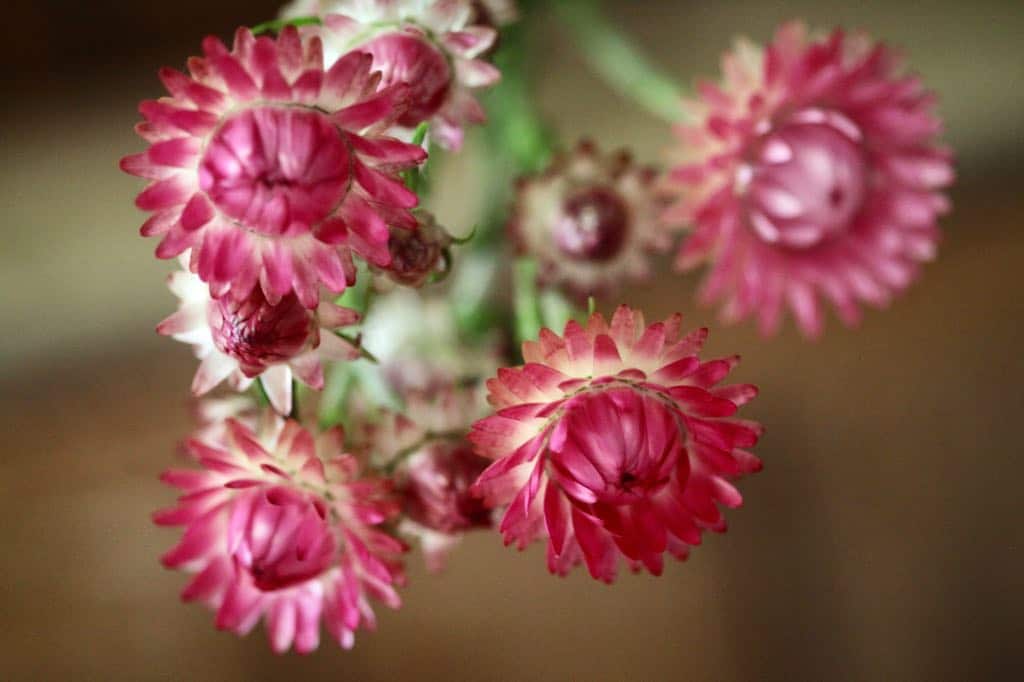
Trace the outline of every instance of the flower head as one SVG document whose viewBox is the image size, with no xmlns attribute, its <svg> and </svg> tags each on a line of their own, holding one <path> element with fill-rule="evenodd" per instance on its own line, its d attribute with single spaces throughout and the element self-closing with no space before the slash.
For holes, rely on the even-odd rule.
<svg viewBox="0 0 1024 682">
<path fill-rule="evenodd" d="M 283 415 L 291 412 L 293 376 L 318 391 L 324 386 L 323 360 L 352 360 L 360 354 L 357 348 L 334 333 L 337 328 L 353 324 L 360 318 L 356 312 L 336 305 L 325 297 L 314 310 L 301 305 L 293 293 L 271 305 L 260 289 L 254 289 L 244 301 L 227 297 L 216 300 L 196 275 L 180 269 L 169 276 L 169 287 L 179 299 L 179 310 L 157 325 L 158 332 L 194 346 L 195 352 L 201 362 L 193 381 L 192 390 L 195 395 L 203 395 L 227 378 L 237 390 L 245 390 L 254 378 L 259 377 L 274 408 Z"/>
<path fill-rule="evenodd" d="M 360 428 L 353 429 L 358 449 L 375 465 L 393 472 L 396 496 L 401 500 L 403 516 L 398 526 L 399 533 L 419 542 L 427 565 L 431 571 L 441 570 L 451 550 L 461 541 L 462 535 L 473 529 L 491 527 L 494 507 L 471 492 L 471 486 L 489 462 L 475 453 L 466 436 L 472 422 L 484 413 L 486 406 L 478 386 L 434 385 L 428 390 L 408 389 L 403 392 L 404 409 L 400 412 L 349 411 Z"/>
<path fill-rule="evenodd" d="M 421 287 L 434 275 L 443 275 L 450 259 L 446 252 L 454 240 L 429 212 L 420 211 L 417 215 L 418 225 L 416 229 L 410 230 L 403 227 L 392 227 L 388 243 L 388 248 L 391 255 L 390 263 L 386 266 L 378 269 L 392 281 L 398 284 L 411 287 Z"/>
<path fill-rule="evenodd" d="M 293 292 L 304 307 L 317 306 L 319 283 L 338 293 L 355 278 L 352 250 L 378 266 L 388 264 L 388 225 L 416 226 L 410 211 L 418 197 L 404 186 L 396 174 L 426 158 L 423 149 L 384 135 L 402 109 L 407 86 L 380 87 L 380 75 L 371 71 L 372 56 L 352 51 L 324 71 L 320 36 L 301 38 L 295 28 L 286 28 L 276 40 L 239 29 L 232 50 L 211 36 L 203 44 L 205 56 L 189 60 L 189 76 L 168 68 L 159 73 L 171 96 L 140 105 L 145 120 L 136 129 L 151 147 L 122 161 L 124 171 L 152 181 L 136 200 L 137 207 L 154 213 L 141 229 L 144 236 L 162 236 L 156 255 L 165 259 L 191 249 L 190 269 L 209 285 L 213 296 L 246 300 L 256 287 L 273 304 Z"/>
<path fill-rule="evenodd" d="M 268 416 L 258 432 L 234 420 L 228 422 L 221 442 L 191 441 L 188 446 L 203 469 L 167 471 L 162 480 L 183 492 L 175 506 L 155 514 L 157 524 L 185 526 L 182 540 L 161 558 L 166 566 L 195 574 L 181 595 L 186 601 L 200 601 L 216 611 L 216 626 L 243 636 L 264 618 L 273 650 L 283 652 L 293 646 L 302 653 L 318 647 L 321 619 L 332 637 L 345 648 L 352 647 L 355 628 L 375 626 L 370 596 L 396 609 L 401 603 L 394 586 L 404 582 L 399 557 L 405 545 L 375 527 L 397 514 L 398 509 L 383 481 L 360 476 L 358 460 L 343 453 L 341 433 L 333 430 L 316 438 L 296 422 Z"/>
<path fill-rule="evenodd" d="M 499 80 L 500 74 L 494 66 L 478 58 L 492 46 L 497 35 L 493 28 L 473 23 L 475 11 L 471 2 L 446 0 L 300 0 L 285 8 L 284 16 L 321 15 L 327 31 L 323 36 L 329 56 L 343 55 L 354 49 L 372 54 L 374 68 L 382 73 L 381 87 L 404 84 L 409 88 L 405 107 L 397 121 L 400 127 L 412 128 L 428 120 L 435 139 L 447 149 L 460 149 L 465 125 L 483 123 L 486 117 L 472 90 L 492 86 Z"/>
<path fill-rule="evenodd" d="M 661 208 L 653 193 L 654 169 L 636 166 L 626 151 L 603 155 L 592 142 L 582 141 L 572 152 L 559 158 L 544 173 L 520 180 L 514 211 L 509 223 L 509 229 L 520 253 L 538 258 L 542 282 L 564 288 L 580 297 L 611 292 L 625 280 L 647 276 L 649 252 L 667 248 L 669 244 L 658 223 L 658 214 Z"/>
<path fill-rule="evenodd" d="M 692 223 L 693 231 L 679 252 L 678 266 L 688 270 L 707 260 L 711 266 L 701 294 L 706 301 L 723 301 L 723 317 L 735 321 L 755 314 L 765 335 L 776 332 L 786 305 L 806 335 L 819 335 L 823 325 L 818 295 L 830 299 L 847 325 L 859 321 L 859 302 L 882 306 L 914 280 L 921 262 L 933 258 L 939 236 L 936 217 L 948 210 L 948 200 L 939 190 L 952 182 L 951 153 L 935 141 L 942 124 L 933 112 L 934 99 L 917 77 L 900 74 L 899 61 L 886 46 L 872 44 L 863 36 L 848 37 L 839 29 L 824 39 L 810 40 L 801 24 L 785 24 L 764 51 L 743 41 L 723 59 L 724 85 L 701 84 L 700 98 L 686 103 L 691 123 L 679 127 L 681 163 L 669 174 L 669 184 L 679 201 L 665 215 L 670 223 Z"/>
<path fill-rule="evenodd" d="M 759 460 L 744 449 L 757 443 L 762 427 L 733 417 L 738 408 L 757 394 L 751 385 L 720 385 L 739 358 L 702 361 L 697 358 L 707 330 L 681 335 L 679 315 L 645 328 L 642 314 L 622 306 L 609 323 L 599 314 L 592 315 L 586 327 L 569 321 L 562 337 L 544 329 L 538 342 L 523 343 L 524 367 L 502 369 L 488 384 L 490 401 L 497 413 L 476 423 L 469 437 L 481 455 L 496 460 L 474 485 L 492 504 L 510 503 L 500 526 L 506 542 L 523 547 L 536 537 L 548 537 L 548 568 L 562 575 L 582 559 L 593 577 L 609 582 L 614 579 L 620 553 L 633 566 L 661 574 L 664 551 L 685 559 L 690 546 L 700 543 L 702 530 L 725 531 L 725 522 L 715 502 L 736 508 L 743 499 L 727 479 L 761 469 Z"/>
</svg>

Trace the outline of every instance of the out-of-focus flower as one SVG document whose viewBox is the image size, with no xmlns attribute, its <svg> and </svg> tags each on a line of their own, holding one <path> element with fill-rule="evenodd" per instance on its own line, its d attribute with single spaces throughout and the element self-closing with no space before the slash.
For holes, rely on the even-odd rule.
<svg viewBox="0 0 1024 682">
<path fill-rule="evenodd" d="M 752 385 L 720 385 L 737 361 L 737 357 L 701 362 L 697 356 L 707 333 L 703 329 L 682 336 L 680 315 L 646 327 L 641 313 L 622 306 L 608 324 L 600 314 L 593 315 L 585 328 L 569 321 L 562 338 L 545 328 L 537 342 L 523 343 L 524 367 L 503 369 L 487 384 L 496 414 L 476 423 L 469 437 L 479 453 L 495 461 L 473 487 L 493 504 L 510 503 L 500 526 L 505 542 L 524 547 L 535 538 L 548 535 L 548 569 L 563 575 L 582 558 L 594 578 L 612 582 L 621 553 L 635 570 L 645 566 L 653 575 L 662 573 L 664 551 L 685 559 L 691 545 L 700 544 L 702 530 L 725 531 L 726 523 L 715 502 L 737 508 L 743 499 L 727 479 L 761 469 L 759 460 L 744 449 L 755 444 L 762 430 L 758 424 L 733 418 L 738 407 L 757 395 Z"/>
<path fill-rule="evenodd" d="M 399 531 L 419 540 L 428 569 L 435 572 L 442 570 L 449 553 L 461 540 L 463 534 L 471 530 L 491 527 L 493 520 L 493 508 L 482 499 L 471 492 L 471 486 L 488 465 L 488 460 L 476 454 L 466 441 L 458 442 L 437 442 L 426 445 L 411 456 L 398 471 L 396 490 L 401 497 L 405 519 L 399 524 Z"/>
<path fill-rule="evenodd" d="M 194 346 L 194 351 L 201 362 L 192 384 L 194 395 L 203 395 L 227 378 L 236 390 L 245 390 L 254 378 L 259 377 L 271 403 L 278 412 L 285 415 L 291 411 L 293 376 L 318 391 L 324 386 L 323 361 L 352 360 L 360 354 L 358 348 L 338 336 L 334 330 L 358 322 L 359 316 L 355 311 L 338 306 L 324 298 L 315 309 L 304 308 L 293 293 L 270 305 L 259 288 L 253 289 L 247 299 L 239 301 L 229 297 L 214 299 L 198 276 L 181 269 L 169 275 L 169 288 L 180 299 L 178 311 L 157 325 L 158 332 Z"/>
<path fill-rule="evenodd" d="M 438 571 L 443 568 L 448 555 L 467 531 L 492 526 L 493 508 L 471 492 L 470 487 L 487 466 L 489 461 L 476 454 L 466 438 L 470 425 L 486 413 L 486 404 L 478 387 L 446 385 L 424 390 L 407 390 L 403 396 L 403 412 L 371 411 L 354 414 L 358 427 L 352 431 L 358 451 L 376 466 L 393 472 L 396 493 L 401 502 L 403 515 L 398 527 L 399 533 L 419 542 L 429 571 Z"/>
<path fill-rule="evenodd" d="M 189 442 L 189 446 L 203 469 L 169 470 L 161 478 L 182 492 L 177 505 L 154 514 L 159 525 L 186 526 L 181 541 L 161 558 L 166 566 L 195 574 L 181 595 L 186 601 L 200 601 L 216 611 L 216 626 L 244 636 L 263 618 L 273 650 L 310 652 L 318 646 L 321 618 L 331 636 L 345 648 L 352 647 L 356 628 L 376 626 L 370 597 L 397 609 L 401 602 L 394 588 L 404 580 L 399 559 L 405 545 L 376 527 L 399 511 L 384 481 L 361 476 L 357 459 L 344 453 L 340 431 L 327 432 L 316 439 L 296 422 L 267 415 L 259 434 L 236 421 L 228 421 L 222 443 Z"/>
<path fill-rule="evenodd" d="M 539 265 L 539 276 L 543 283 L 560 287 L 579 297 L 610 293 L 625 281 L 647 276 L 649 252 L 667 249 L 670 242 L 657 220 L 662 206 L 655 198 L 653 191 L 654 169 L 636 166 L 626 151 L 608 155 L 602 154 L 591 141 L 581 141 L 572 152 L 557 158 L 544 173 L 520 180 L 509 230 L 521 254 L 537 258 Z"/>
<path fill-rule="evenodd" d="M 496 33 L 492 27 L 474 24 L 474 8 L 470 2 L 445 0 L 300 0 L 287 6 L 282 13 L 285 17 L 323 15 L 325 45 L 328 61 L 356 49 L 373 55 L 373 68 L 382 72 L 381 87 L 405 84 L 410 88 L 405 107 L 397 121 L 398 125 L 410 129 L 425 121 L 430 121 L 432 136 L 444 147 L 455 150 L 462 146 L 465 125 L 483 123 L 487 117 L 471 90 L 493 86 L 501 77 L 494 66 L 478 58 L 494 44 Z M 306 27 L 311 32 L 318 32 L 318 27 Z"/>
<path fill-rule="evenodd" d="M 508 25 L 517 21 L 519 17 L 519 11 L 515 0 L 475 0 L 471 3 L 475 10 L 477 22 L 486 25 L 500 27 Z"/>
<path fill-rule="evenodd" d="M 386 295 L 376 299 L 362 326 L 362 345 L 380 361 L 379 368 L 393 389 L 400 394 L 410 390 L 431 391 L 489 374 L 499 362 L 500 348 L 497 342 L 475 344 L 470 347 L 460 340 L 451 300 L 445 298 L 424 296 L 410 289 L 396 289 Z"/>
<path fill-rule="evenodd" d="M 664 216 L 670 224 L 693 224 L 693 232 L 680 249 L 678 266 L 687 270 L 707 260 L 711 266 L 702 291 L 704 301 L 723 301 L 723 317 L 730 321 L 756 315 L 765 335 L 777 331 L 784 306 L 788 306 L 803 332 L 814 337 L 823 327 L 818 294 L 832 301 L 844 323 L 852 325 L 860 319 L 859 301 L 882 307 L 916 277 L 920 262 L 933 258 L 939 238 L 936 220 L 950 205 L 940 190 L 952 182 L 951 151 L 935 142 L 942 124 L 933 112 L 934 98 L 915 76 L 902 75 L 899 61 L 890 50 L 859 35 L 850 37 L 838 30 L 822 40 L 809 40 L 804 25 L 793 23 L 783 26 L 764 51 L 742 40 L 723 60 L 724 85 L 701 84 L 699 98 L 686 103 L 687 124 L 679 126 L 680 162 L 667 178 L 679 201 Z"/>
<path fill-rule="evenodd" d="M 144 120 L 136 129 L 151 146 L 144 152 L 123 158 L 121 166 L 127 172 L 152 181 L 136 200 L 137 207 L 154 213 L 141 229 L 144 236 L 162 236 L 156 256 L 167 259 L 192 248 L 190 269 L 209 285 L 213 296 L 246 300 L 257 285 L 266 299 L 275 304 L 293 291 L 304 307 L 317 307 L 319 284 L 340 293 L 354 278 L 352 250 L 378 266 L 388 264 L 388 225 L 416 226 L 411 210 L 418 198 L 398 179 L 398 172 L 424 160 L 424 149 L 384 135 L 398 115 L 410 89 L 404 85 L 380 88 L 380 76 L 371 72 L 372 56 L 354 51 L 323 70 L 321 36 L 300 37 L 295 28 L 286 28 L 276 40 L 239 29 L 231 51 L 213 36 L 203 42 L 204 56 L 189 60 L 189 76 L 168 68 L 159 73 L 171 96 L 141 103 Z M 332 30 L 324 28 L 322 37 L 329 39 Z"/>
<path fill-rule="evenodd" d="M 410 287 L 421 287 L 434 275 L 443 273 L 448 265 L 446 251 L 453 242 L 452 238 L 430 213 L 422 211 L 417 214 L 419 224 L 416 229 L 410 230 L 403 227 L 392 227 L 388 243 L 391 259 L 389 265 L 377 269 L 385 274 L 389 279 L 398 284 Z"/>
</svg>

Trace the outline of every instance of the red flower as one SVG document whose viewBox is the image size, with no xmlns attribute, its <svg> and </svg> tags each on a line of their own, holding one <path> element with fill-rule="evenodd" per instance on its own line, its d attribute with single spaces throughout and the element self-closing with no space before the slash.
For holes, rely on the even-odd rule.
<svg viewBox="0 0 1024 682">
<path fill-rule="evenodd" d="M 593 315 L 585 328 L 571 321 L 561 338 L 545 328 L 538 342 L 523 343 L 524 367 L 502 370 L 488 382 L 489 400 L 498 413 L 476 423 L 469 437 L 481 455 L 495 460 L 474 487 L 492 503 L 509 504 L 500 528 L 507 544 L 514 542 L 521 548 L 538 536 L 548 535 L 548 569 L 563 575 L 582 558 L 595 578 L 612 582 L 620 553 L 634 566 L 660 575 L 664 551 L 685 559 L 691 545 L 700 544 L 702 530 L 724 531 L 726 523 L 715 503 L 738 507 L 743 499 L 727 479 L 761 469 L 759 460 L 744 449 L 755 444 L 762 430 L 758 424 L 733 418 L 738 407 L 757 395 L 751 385 L 720 385 L 739 358 L 701 361 L 697 357 L 707 330 L 680 335 L 680 315 L 645 328 L 642 314 L 622 306 L 608 324 L 600 314 Z"/>
</svg>

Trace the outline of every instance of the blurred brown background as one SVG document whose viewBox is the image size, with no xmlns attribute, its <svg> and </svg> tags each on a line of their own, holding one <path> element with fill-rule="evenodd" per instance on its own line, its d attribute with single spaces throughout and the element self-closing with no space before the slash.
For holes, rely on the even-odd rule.
<svg viewBox="0 0 1024 682">
<path fill-rule="evenodd" d="M 960 172 L 941 257 L 890 311 L 869 313 L 858 332 L 831 322 L 824 340 L 807 345 L 792 331 L 763 342 L 749 325 L 724 329 L 690 302 L 696 279 L 665 275 L 653 288 L 626 296 L 656 316 L 681 308 L 693 324 L 713 324 L 711 352 L 743 351 L 742 378 L 761 384 L 762 396 L 748 412 L 769 426 L 759 451 L 767 469 L 742 485 L 746 507 L 732 514 L 729 534 L 709 538 L 686 564 L 671 564 L 662 579 L 628 575 L 609 588 L 578 573 L 566 580 L 546 575 L 541 547 L 522 554 L 503 549 L 497 533 L 470 537 L 441 577 L 425 576 L 416 556 L 402 611 L 383 613 L 378 633 L 361 633 L 351 653 L 326 646 L 310 657 L 270 655 L 261 631 L 244 640 L 213 630 L 210 613 L 176 600 L 184 577 L 161 570 L 155 557 L 176 537 L 149 524 L 148 513 L 173 497 L 155 478 L 173 459 L 174 444 L 188 429 L 187 388 L 194 364 L 186 348 L 155 336 L 153 327 L 174 305 L 161 280 L 170 267 L 150 257 L 155 243 L 135 236 L 142 217 L 131 205 L 140 183 L 116 171 L 117 158 L 142 146 L 132 133 L 137 100 L 158 95 L 157 67 L 182 64 L 206 32 L 228 37 L 234 26 L 266 19 L 277 11 L 274 0 L 179 0 L 164 3 L 39 1 L 6 5 L 2 25 L 6 50 L 0 179 L 4 244 L 0 257 L 0 405 L 4 433 L 0 504 L 0 680 L 424 679 L 537 680 L 970 680 L 1024 678 L 1024 557 L 1019 469 L 1024 377 L 1022 319 L 1024 96 L 1024 4 L 1003 2 L 615 2 L 614 16 L 681 80 L 715 72 L 717 55 L 739 31 L 763 41 L 778 21 L 803 15 L 813 24 L 859 26 L 902 47 L 941 98 Z M 588 133 L 607 145 L 632 144 L 642 158 L 657 161 L 667 128 L 627 104 L 590 75 L 552 22 L 545 23 L 543 107 L 567 137 Z M 442 206 L 454 220 L 468 209 Z"/>
</svg>

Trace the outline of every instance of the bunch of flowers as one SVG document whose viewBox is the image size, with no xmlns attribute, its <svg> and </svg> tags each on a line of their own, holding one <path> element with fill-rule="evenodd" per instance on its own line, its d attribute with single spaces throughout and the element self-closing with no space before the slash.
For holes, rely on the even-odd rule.
<svg viewBox="0 0 1024 682">
<path fill-rule="evenodd" d="M 183 71 L 160 71 L 168 95 L 142 103 L 138 133 L 149 146 L 121 161 L 124 171 L 148 180 L 136 206 L 150 213 L 141 234 L 159 237 L 156 257 L 180 261 L 168 284 L 180 303 L 156 330 L 191 346 L 200 362 L 191 387 L 199 401 L 198 424 L 185 446 L 192 466 L 166 471 L 162 480 L 181 491 L 176 504 L 155 514 L 157 524 L 183 527 L 180 542 L 163 556 L 164 565 L 192 574 L 181 596 L 213 609 L 217 627 L 243 635 L 263 621 L 274 651 L 316 649 L 322 628 L 343 647 L 352 647 L 356 630 L 375 626 L 374 603 L 399 608 L 408 551 L 419 547 L 430 570 L 440 570 L 466 533 L 493 530 L 520 549 L 543 542 L 550 572 L 563 576 L 583 565 L 593 578 L 612 583 L 620 566 L 661 575 L 666 554 L 684 560 L 706 531 L 725 531 L 723 510 L 743 503 L 734 481 L 762 468 L 752 451 L 764 429 L 736 413 L 757 394 L 756 386 L 727 380 L 739 357 L 702 358 L 707 329 L 688 329 L 678 314 L 650 324 L 636 308 L 620 304 L 609 318 L 594 309 L 655 270 L 652 256 L 677 244 L 680 269 L 709 265 L 701 298 L 721 302 L 726 321 L 756 316 L 765 335 L 777 331 L 785 307 L 808 336 L 822 333 L 821 295 L 852 325 L 862 303 L 881 305 L 908 285 L 938 243 L 937 217 L 949 208 L 942 189 L 952 181 L 951 154 L 939 142 L 933 98 L 884 45 L 838 31 L 817 38 L 799 24 L 786 24 L 764 50 L 744 41 L 724 57 L 722 83 L 702 82 L 688 98 L 634 54 L 631 79 L 607 61 L 604 42 L 625 40 L 582 2 L 563 15 L 595 68 L 637 101 L 663 114 L 667 87 L 677 134 L 667 167 L 636 163 L 630 151 L 609 152 L 588 139 L 562 148 L 535 111 L 523 59 L 536 6 L 493 0 L 295 0 L 273 22 L 238 30 L 230 46 L 211 36 Z M 481 168 L 491 210 L 471 229 L 450 229 L 424 206 L 437 179 L 427 166 L 469 143 L 483 145 L 498 162 Z M 481 136 L 466 138 L 470 126 L 485 126 Z"/>
</svg>

